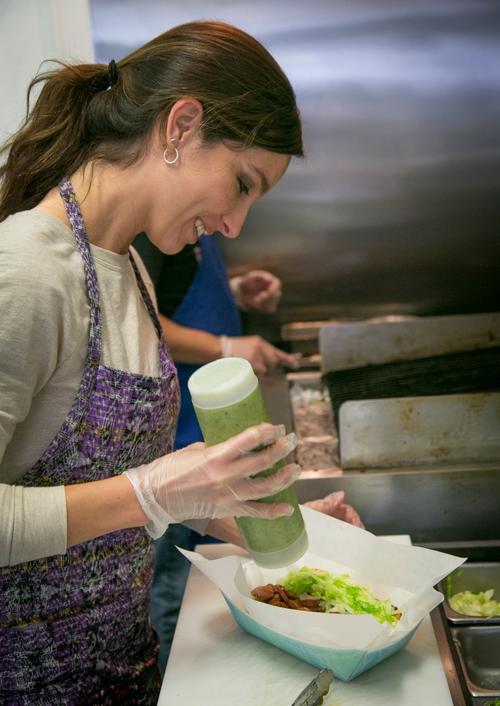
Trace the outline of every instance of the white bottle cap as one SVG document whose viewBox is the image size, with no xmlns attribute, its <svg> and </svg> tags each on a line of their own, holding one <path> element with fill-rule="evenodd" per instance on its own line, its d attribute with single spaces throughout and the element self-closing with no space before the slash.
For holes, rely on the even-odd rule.
<svg viewBox="0 0 500 706">
<path fill-rule="evenodd" d="M 200 408 L 209 409 L 221 408 L 235 404 L 250 395 L 257 388 L 258 381 L 251 365 L 246 359 L 234 357 L 226 357 L 204 365 L 191 375 L 188 381 L 188 388 L 194 405 Z"/>
</svg>

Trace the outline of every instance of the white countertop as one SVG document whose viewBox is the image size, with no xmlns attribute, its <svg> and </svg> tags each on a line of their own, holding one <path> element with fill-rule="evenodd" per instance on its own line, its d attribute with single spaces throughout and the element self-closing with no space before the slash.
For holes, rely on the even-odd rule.
<svg viewBox="0 0 500 706">
<path fill-rule="evenodd" d="M 242 631 L 234 620 L 219 590 L 198 570 L 191 568 L 158 706 L 290 706 L 301 691 L 318 671 L 318 669 Z M 408 645 L 402 650 L 347 684 L 335 678 L 323 706 L 453 706 L 439 654 L 430 618 L 423 621 Z M 209 558 L 245 553 L 235 546 L 226 544 L 208 544 L 197 547 L 198 552 Z"/>
</svg>

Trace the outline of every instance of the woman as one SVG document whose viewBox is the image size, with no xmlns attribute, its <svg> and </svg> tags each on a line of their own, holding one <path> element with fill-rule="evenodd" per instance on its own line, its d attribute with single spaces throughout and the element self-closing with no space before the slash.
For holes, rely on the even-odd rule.
<svg viewBox="0 0 500 706">
<path fill-rule="evenodd" d="M 272 478 L 252 480 L 250 476 L 291 452 L 296 442 L 281 429 L 264 423 L 208 450 L 200 442 L 170 454 L 178 407 L 178 383 L 144 279 L 145 271 L 130 246 L 135 234 L 143 230 L 161 251 L 172 255 L 197 239 L 199 230 L 237 237 L 250 206 L 282 177 L 292 155 L 302 155 L 301 128 L 293 90 L 276 62 L 256 40 L 228 25 L 207 22 L 183 25 L 161 35 L 116 64 L 65 66 L 33 80 L 44 83 L 39 97 L 21 130 L 7 144 L 8 158 L 0 173 L 0 307 L 3 313 L 0 352 L 0 515 L 1 519 L 0 700 L 3 704 L 154 704 L 158 695 L 157 644 L 148 619 L 148 593 L 152 572 L 151 538 L 160 536 L 171 521 L 211 517 L 210 533 L 224 537 L 223 518 L 240 514 L 274 518 L 290 511 L 288 505 L 252 502 L 292 483 L 300 469 L 290 464 Z"/>
</svg>

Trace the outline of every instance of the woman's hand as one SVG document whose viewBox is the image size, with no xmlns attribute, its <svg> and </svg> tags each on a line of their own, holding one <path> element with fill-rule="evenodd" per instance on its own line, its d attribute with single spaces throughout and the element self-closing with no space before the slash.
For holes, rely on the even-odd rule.
<svg viewBox="0 0 500 706">
<path fill-rule="evenodd" d="M 145 527 L 154 538 L 161 536 L 170 522 L 180 522 L 187 519 L 202 518 L 218 518 L 230 516 L 247 516 L 271 519 L 289 514 L 293 511 L 291 506 L 285 503 L 259 503 L 254 500 L 272 495 L 292 484 L 300 473 L 300 467 L 295 464 L 286 465 L 271 476 L 264 478 L 251 478 L 255 474 L 272 466 L 278 461 L 286 457 L 295 447 L 297 442 L 294 434 L 285 435 L 285 427 L 264 423 L 248 429 L 222 443 L 209 447 L 202 443 L 196 443 L 137 468 L 127 470 L 124 474 L 132 485 L 142 509 L 151 522 Z"/>
</svg>

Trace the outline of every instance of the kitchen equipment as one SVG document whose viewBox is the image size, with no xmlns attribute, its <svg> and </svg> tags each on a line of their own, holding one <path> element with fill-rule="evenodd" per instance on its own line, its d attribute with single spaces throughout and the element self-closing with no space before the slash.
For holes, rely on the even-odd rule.
<svg viewBox="0 0 500 706">
<path fill-rule="evenodd" d="M 426 358 L 443 355 L 455 351 L 471 351 L 477 349 L 500 346 L 500 312 L 468 315 L 421 317 L 393 321 L 370 320 L 358 322 L 326 324 L 319 330 L 319 344 L 321 356 L 321 369 L 324 374 L 329 372 L 382 364 L 397 361 Z"/>
<path fill-rule="evenodd" d="M 500 313 L 458 316 L 426 317 L 400 321 L 380 322 L 373 321 L 328 325 L 319 330 L 323 378 L 329 390 L 335 423 L 338 429 L 342 469 L 421 466 L 437 463 L 448 465 L 473 461 L 488 462 L 500 459 Z"/>
<path fill-rule="evenodd" d="M 443 592 L 445 599 L 435 614 L 434 625 L 444 663 L 453 664 L 453 669 L 463 685 L 464 693 L 468 706 L 495 706 L 500 698 L 500 617 L 470 616 L 464 615 L 453 610 L 448 601 L 450 596 L 461 591 L 468 590 L 475 593 L 493 588 L 496 593 L 500 591 L 500 561 L 484 562 L 473 562 L 469 560 L 438 584 L 437 588 Z"/>
<path fill-rule="evenodd" d="M 494 589 L 494 598 L 500 601 L 500 562 L 475 562 L 466 563 L 440 583 L 438 587 L 445 597 L 443 604 L 443 609 L 447 619 L 452 625 L 500 625 L 500 616 L 490 617 L 464 615 L 453 610 L 448 601 L 452 595 L 467 590 L 473 593 L 483 592 L 490 589 Z"/>
<path fill-rule="evenodd" d="M 280 335 L 281 339 L 288 342 L 290 350 L 300 352 L 304 354 L 317 354 L 319 349 L 318 344 L 319 333 L 322 327 L 330 323 L 329 321 L 310 321 L 300 322 L 287 323 L 282 325 Z"/>
<path fill-rule="evenodd" d="M 205 442 L 210 446 L 226 440 L 252 426 L 270 420 L 256 375 L 248 361 L 237 357 L 226 357 L 211 362 L 199 368 L 189 377 L 188 386 L 194 408 Z M 235 517 L 236 522 L 249 552 L 258 564 L 271 567 L 285 566 L 298 560 L 307 549 L 307 535 L 292 485 L 260 501 L 289 503 L 295 509 L 292 515 L 269 520 L 256 517 Z M 261 477 L 270 475 L 286 464 L 283 460 L 260 472 Z"/>
<path fill-rule="evenodd" d="M 351 400 L 410 397 L 416 396 L 493 391 L 500 389 L 500 346 L 463 352 L 456 352 L 412 360 L 405 360 L 343 370 L 327 372 L 324 376 L 331 395 L 335 421 L 338 422 L 339 409 L 344 402 Z"/>
<path fill-rule="evenodd" d="M 343 469 L 411 466 L 430 464 L 450 465 L 459 463 L 495 461 L 500 458 L 500 392 L 396 398 L 392 399 L 362 400 L 345 402 L 339 409 L 339 436 L 341 440 L 341 465 Z"/>
<path fill-rule="evenodd" d="M 473 706 L 487 706 L 500 700 L 500 627 L 494 626 L 470 626 L 470 627 L 451 628 L 452 639 L 456 649 Z"/>
<path fill-rule="evenodd" d="M 294 701 L 292 706 L 320 706 L 323 702 L 323 697 L 329 692 L 330 686 L 333 680 L 333 673 L 327 669 L 321 669 L 318 673 L 304 689 Z"/>
</svg>

